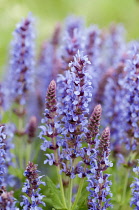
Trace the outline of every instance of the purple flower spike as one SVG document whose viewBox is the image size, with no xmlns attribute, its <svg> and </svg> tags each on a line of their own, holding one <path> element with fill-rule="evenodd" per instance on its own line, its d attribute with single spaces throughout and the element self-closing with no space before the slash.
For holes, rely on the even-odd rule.
<svg viewBox="0 0 139 210">
<path fill-rule="evenodd" d="M 101 41 L 100 32 L 101 32 L 99 28 L 97 26 L 93 25 L 94 26 L 90 26 L 87 30 L 86 36 L 87 36 L 85 47 L 85 51 L 88 56 L 90 61 L 91 61 L 92 64 L 93 62 L 93 68 L 98 66 L 98 65 L 100 61 L 100 49 Z"/>
<path fill-rule="evenodd" d="M 116 25 L 112 24 L 110 27 L 109 32 L 106 36 L 105 39 L 105 55 L 107 55 L 107 57 L 105 57 L 105 60 L 107 67 L 108 68 L 112 66 L 112 67 L 116 67 L 117 65 L 120 61 L 124 52 L 125 52 L 126 47 L 125 36 L 125 31 L 124 27 L 120 24 Z"/>
<path fill-rule="evenodd" d="M 65 144 L 67 144 L 67 147 L 71 148 L 78 147 L 80 144 L 83 138 L 85 138 L 85 134 L 87 131 L 87 127 L 88 119 L 87 119 L 89 111 L 88 107 L 91 100 L 92 95 L 91 76 L 90 76 L 87 68 L 90 63 L 87 57 L 88 56 L 83 56 L 83 54 L 78 51 L 78 53 L 74 57 L 74 61 L 69 64 L 70 70 L 70 71 L 65 72 L 65 76 L 61 75 L 59 75 L 58 80 L 58 88 L 60 91 L 58 101 L 58 113 L 61 114 L 59 133 L 61 133 L 66 141 Z"/>
<path fill-rule="evenodd" d="M 53 149 L 57 149 L 57 145 L 55 144 L 50 143 L 52 142 L 47 141 L 46 137 L 50 137 L 53 138 L 57 136 L 57 132 L 55 124 L 55 119 L 57 107 L 56 94 L 56 84 L 54 80 L 52 80 L 48 88 L 46 96 L 45 107 L 44 118 L 42 119 L 42 123 L 45 125 L 40 126 L 41 130 L 39 137 L 43 140 L 44 140 L 44 142 L 41 147 L 44 151 L 48 148 Z"/>
<path fill-rule="evenodd" d="M 102 123 L 103 127 L 110 126 L 111 130 L 111 140 L 112 138 L 111 144 L 111 148 L 115 150 L 116 151 L 122 143 L 125 133 L 125 120 L 123 119 L 123 115 L 125 107 L 125 104 L 123 103 L 125 95 L 125 91 L 124 91 L 122 86 L 118 83 L 121 79 L 122 81 L 125 76 L 124 68 L 125 64 L 125 61 L 121 63 L 120 62 L 116 69 L 111 69 L 111 74 L 107 79 L 107 83 L 105 86 L 103 93 L 104 94 L 102 100 L 103 98 L 103 112 Z"/>
<path fill-rule="evenodd" d="M 69 69 L 69 63 L 74 60 L 74 56 L 77 54 L 78 50 L 82 51 L 84 48 L 84 37 L 82 32 L 83 30 L 83 22 L 79 19 L 77 19 L 73 17 L 69 17 L 66 22 L 66 30 L 65 30 L 63 43 L 61 51 L 62 65 L 62 69 L 65 70 Z"/>
<path fill-rule="evenodd" d="M 42 45 L 39 60 L 37 65 L 36 80 L 35 79 L 36 85 L 37 97 L 38 105 L 38 109 L 43 109 L 45 108 L 41 105 L 44 105 L 44 98 L 48 87 L 51 81 L 56 79 L 56 77 L 59 71 L 60 68 L 61 70 L 61 64 L 60 59 L 58 55 L 58 51 L 57 49 L 60 41 L 60 37 L 59 37 L 61 30 L 60 26 L 61 25 L 57 24 L 51 40 L 49 41 L 45 41 Z"/>
<path fill-rule="evenodd" d="M 18 24 L 14 33 L 14 39 L 12 43 L 11 57 L 10 66 L 10 74 L 9 83 L 10 85 L 9 90 L 11 91 L 11 95 L 12 99 L 20 104 L 24 105 L 26 102 L 27 92 L 32 90 L 33 80 L 34 58 L 34 37 L 35 39 L 33 28 L 33 19 L 31 15 L 30 15 L 25 19 L 19 24 Z"/>
<path fill-rule="evenodd" d="M 100 138 L 98 145 L 96 143 L 96 148 L 95 159 L 93 155 L 91 169 L 91 174 L 88 174 L 87 176 L 89 184 L 87 188 L 87 189 L 90 193 L 89 197 L 88 198 L 88 204 L 89 210 L 105 210 L 113 205 L 110 204 L 110 198 L 112 195 L 110 191 L 110 186 L 112 183 L 108 179 L 110 175 L 108 174 L 104 174 L 104 172 L 102 172 L 108 168 L 108 167 L 112 167 L 112 164 L 108 159 L 110 151 L 110 131 L 108 127 L 103 131 L 103 132 Z"/>
<path fill-rule="evenodd" d="M 124 135 L 122 140 L 125 145 L 127 150 L 135 150 L 137 147 L 137 143 L 139 136 L 139 125 L 138 127 L 139 119 L 139 105 L 138 107 L 139 101 L 139 93 L 138 95 L 139 89 L 139 63 L 139 52 L 137 47 L 134 44 L 130 46 L 130 50 L 128 52 L 128 58 L 125 63 L 125 69 L 124 67 L 125 73 L 125 78 L 120 80 L 119 82 L 123 89 L 123 93 L 124 97 L 122 101 L 123 110 L 122 111 L 122 119 L 124 122 L 122 126 L 123 132 Z"/>
<path fill-rule="evenodd" d="M 56 93 L 56 84 L 54 80 L 52 80 L 48 88 L 46 96 L 45 107 L 44 117 L 42 120 L 42 124 L 44 124 L 40 126 L 41 131 L 39 135 L 40 138 L 44 141 L 42 145 L 41 144 L 41 149 L 44 151 L 46 151 L 48 148 L 52 150 L 57 150 L 59 147 L 58 142 L 57 142 L 55 137 L 56 137 L 58 133 L 57 134 L 56 121 L 55 123 L 57 113 L 56 112 L 57 108 Z M 53 153 L 49 154 L 46 154 L 47 159 L 44 162 L 44 164 L 49 163 L 49 165 L 56 165 L 58 164 L 57 161 L 56 161 Z M 51 141 L 47 140 L 48 137 L 51 138 Z"/>
<path fill-rule="evenodd" d="M 21 206 L 23 206 L 23 210 L 31 209 L 31 210 L 35 209 L 36 210 L 42 210 L 42 208 L 38 206 L 42 204 L 44 207 L 45 205 L 45 204 L 42 200 L 44 196 L 39 193 L 40 189 L 41 188 L 37 188 L 42 184 L 45 185 L 45 183 L 41 181 L 42 176 L 40 176 L 38 175 L 39 171 L 37 169 L 37 165 L 31 162 L 29 162 L 24 173 L 24 175 L 27 179 L 25 183 L 24 182 L 24 187 L 22 188 L 22 192 L 26 193 L 28 197 L 24 196 L 23 197 L 23 202 L 20 203 Z"/>
<path fill-rule="evenodd" d="M 8 128 L 6 126 L 6 130 L 4 125 L 0 125 L 0 192 L 0 209 L 13 210 L 17 210 L 17 208 L 15 206 L 15 200 L 13 196 L 13 192 L 7 192 L 5 186 L 6 188 L 7 183 L 9 183 L 9 179 L 11 182 L 12 180 L 10 180 L 10 177 L 7 173 L 8 169 L 7 171 L 8 166 L 11 164 L 11 157 L 10 150 L 11 146 L 7 140 L 6 137 L 6 132 Z"/>
</svg>

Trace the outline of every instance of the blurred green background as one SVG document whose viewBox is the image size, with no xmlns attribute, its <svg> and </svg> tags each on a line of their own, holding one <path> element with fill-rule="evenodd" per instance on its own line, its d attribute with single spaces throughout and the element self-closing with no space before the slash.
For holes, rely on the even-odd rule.
<svg viewBox="0 0 139 210">
<path fill-rule="evenodd" d="M 65 17 L 71 14 L 73 14 L 84 17 L 86 21 L 87 25 L 92 23 L 93 24 L 97 24 L 101 27 L 105 27 L 112 22 L 118 22 L 123 23 L 127 31 L 127 39 L 139 39 L 139 0 L 0 0 L 0 67 L 1 72 L 8 56 L 8 52 L 9 44 L 12 38 L 12 31 L 14 30 L 16 23 L 20 21 L 22 17 L 25 17 L 30 10 L 36 18 L 37 43 L 37 46 L 39 46 L 40 42 L 50 35 L 54 27 L 57 22 L 63 22 Z"/>
</svg>

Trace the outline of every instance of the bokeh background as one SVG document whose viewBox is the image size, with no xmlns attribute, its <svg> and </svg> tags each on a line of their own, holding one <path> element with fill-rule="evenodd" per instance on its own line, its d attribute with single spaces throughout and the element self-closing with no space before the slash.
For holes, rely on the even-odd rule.
<svg viewBox="0 0 139 210">
<path fill-rule="evenodd" d="M 57 22 L 63 22 L 65 18 L 69 15 L 73 14 L 75 15 L 84 17 L 87 25 L 92 24 L 96 24 L 100 27 L 106 27 L 112 22 L 119 23 L 123 23 L 126 29 L 127 33 L 127 40 L 134 39 L 139 39 L 139 0 L 0 0 L 0 72 L 2 72 L 4 68 L 2 67 L 5 65 L 8 55 L 9 44 L 12 38 L 12 33 L 14 29 L 16 24 L 31 11 L 36 18 L 37 43 L 38 48 L 41 42 L 41 41 L 50 36 L 51 32 L 53 31 L 54 27 Z"/>
</svg>

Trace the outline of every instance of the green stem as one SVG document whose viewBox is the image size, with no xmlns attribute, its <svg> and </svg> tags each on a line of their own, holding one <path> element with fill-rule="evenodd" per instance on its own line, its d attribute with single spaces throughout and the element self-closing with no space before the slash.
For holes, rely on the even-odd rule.
<svg viewBox="0 0 139 210">
<path fill-rule="evenodd" d="M 67 205 L 66 204 L 64 191 L 62 179 L 62 175 L 59 174 L 60 170 L 60 168 L 59 163 L 56 167 L 57 174 L 60 186 L 60 188 L 62 199 L 64 206 L 65 209 L 67 209 Z M 54 154 L 56 162 L 58 162 L 58 154 L 56 150 L 54 150 Z M 51 140 L 54 146 L 56 145 L 56 141 L 54 137 L 52 138 L 51 139 Z"/>
<path fill-rule="evenodd" d="M 82 178 L 79 184 L 79 186 L 77 194 L 75 200 L 71 209 L 71 210 L 75 210 L 75 208 L 80 198 L 82 189 L 84 184 L 85 178 Z"/>
<path fill-rule="evenodd" d="M 73 179 L 70 178 L 69 182 L 69 186 L 68 190 L 69 188 L 68 193 L 68 199 L 69 209 L 71 209 L 72 201 L 72 189 L 73 183 Z"/>
<path fill-rule="evenodd" d="M 26 152 L 25 156 L 26 164 L 27 165 L 30 160 L 31 162 L 31 158 L 32 144 L 27 142 L 26 142 Z"/>
<path fill-rule="evenodd" d="M 130 168 L 128 168 L 127 173 L 125 179 L 125 181 L 124 186 L 122 199 L 123 203 L 124 204 L 126 196 L 127 187 L 128 185 L 128 181 L 130 170 Z"/>
<path fill-rule="evenodd" d="M 59 180 L 60 188 L 61 193 L 64 206 L 65 209 L 67 209 L 67 207 L 65 199 L 64 191 L 62 179 L 62 176 L 59 174 L 60 168 L 59 166 L 56 166 L 58 179 Z"/>
</svg>

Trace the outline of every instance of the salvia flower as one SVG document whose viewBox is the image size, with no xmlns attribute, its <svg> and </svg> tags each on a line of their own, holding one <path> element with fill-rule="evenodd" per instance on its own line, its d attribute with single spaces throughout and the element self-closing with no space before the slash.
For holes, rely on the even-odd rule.
<svg viewBox="0 0 139 210">
<path fill-rule="evenodd" d="M 91 63 L 92 64 L 87 67 L 90 68 L 90 72 L 92 76 L 92 85 L 94 89 L 93 88 L 92 97 L 91 110 L 92 112 L 92 107 L 94 107 L 96 105 L 95 100 L 97 92 L 98 86 L 100 82 L 103 75 L 104 71 L 101 66 L 101 63 L 103 63 L 102 54 L 101 44 L 102 40 L 101 35 L 101 30 L 95 25 L 90 26 L 92 27 L 87 28 L 86 34 L 85 45 L 85 54 L 88 55 L 88 59 L 89 59 Z"/>
<path fill-rule="evenodd" d="M 48 41 L 45 41 L 42 46 L 39 59 L 37 66 L 36 79 L 36 83 L 37 99 L 42 101 L 43 104 L 44 100 L 44 98 L 48 87 L 50 82 L 53 80 L 55 80 L 58 72 L 61 68 L 61 64 L 60 59 L 58 56 L 57 47 L 58 49 L 59 39 L 60 27 L 58 24 L 53 35 L 52 40 Z M 38 106 L 38 108 L 40 108 L 39 103 Z M 39 81 L 38 79 L 39 77 Z"/>
<path fill-rule="evenodd" d="M 85 43 L 84 40 L 83 29 L 84 25 L 82 20 L 74 17 L 69 17 L 68 19 L 67 17 L 66 25 L 63 37 L 64 37 L 60 53 L 61 54 L 62 70 L 66 70 L 69 69 L 69 63 L 74 60 L 74 56 L 76 55 L 78 50 L 82 51 L 84 48 Z"/>
<path fill-rule="evenodd" d="M 125 61 L 121 63 L 115 68 L 111 69 L 111 77 L 110 75 L 107 79 L 107 82 L 104 89 L 103 96 L 103 111 L 102 124 L 103 128 L 107 126 L 110 126 L 111 130 L 111 148 L 115 150 L 117 150 L 118 147 L 122 145 L 125 134 L 126 121 L 123 118 L 123 114 L 125 111 L 125 102 L 123 102 L 125 97 L 125 90 L 123 90 L 123 88 L 119 83 L 119 81 L 124 79 L 125 75 L 124 69 L 125 65 Z"/>
<path fill-rule="evenodd" d="M 26 103 L 27 92 L 31 90 L 33 86 L 33 79 L 34 59 L 34 40 L 33 21 L 31 14 L 29 14 L 27 18 L 22 20 L 22 22 L 18 24 L 15 31 L 14 32 L 14 39 L 12 43 L 11 55 L 10 66 L 10 75 L 9 80 L 10 86 L 9 88 L 12 99 L 19 103 L 23 105 L 24 104 Z"/>
<path fill-rule="evenodd" d="M 89 183 L 87 189 L 90 193 L 88 199 L 88 204 L 89 210 L 104 210 L 112 206 L 110 203 L 110 198 L 112 195 L 110 189 L 111 181 L 108 180 L 108 179 L 110 175 L 108 174 L 104 174 L 104 172 L 102 172 L 108 168 L 108 167 L 112 167 L 112 163 L 110 162 L 108 158 L 110 153 L 110 131 L 108 127 L 103 131 L 103 132 L 99 140 L 98 145 L 96 142 L 96 145 L 95 150 L 96 148 L 95 156 L 93 156 L 92 161 L 91 169 L 91 173 L 87 175 L 88 181 Z"/>
<path fill-rule="evenodd" d="M 124 108 L 123 111 L 123 119 L 125 124 L 124 128 L 125 138 L 123 138 L 123 142 L 126 146 L 126 149 L 129 150 L 135 150 L 137 145 L 137 143 L 139 136 L 139 125 L 138 127 L 139 119 L 139 109 L 138 105 L 139 101 L 139 97 L 138 93 L 139 89 L 139 70 L 138 72 L 139 66 L 139 52 L 137 47 L 134 44 L 130 46 L 130 50 L 128 52 L 128 57 L 126 61 L 124 71 L 125 69 L 125 75 L 124 79 L 120 80 L 119 82 L 123 89 L 124 96 L 123 101 Z"/>
<path fill-rule="evenodd" d="M 101 31 L 101 40 L 99 53 L 100 53 L 99 57 L 100 57 L 99 65 L 96 71 L 95 72 L 96 78 L 94 83 L 93 81 L 94 87 L 94 95 L 93 100 L 95 105 L 99 103 L 102 105 L 105 98 L 104 93 L 105 87 L 110 77 L 111 80 L 111 75 L 113 71 L 113 69 L 116 69 L 119 64 L 119 63 L 123 61 L 124 55 L 126 51 L 126 46 L 124 34 L 124 27 L 123 29 L 122 25 L 114 25 L 113 23 L 107 32 L 105 31 Z"/>
<path fill-rule="evenodd" d="M 88 56 L 89 59 L 93 64 L 92 68 L 95 66 L 93 65 L 97 66 L 99 62 L 100 58 L 99 59 L 100 53 L 100 47 L 101 43 L 100 30 L 96 25 L 93 25 L 89 27 L 86 32 L 86 37 L 87 35 L 85 46 L 85 51 Z M 97 62 L 96 60 L 97 58 Z"/>
<path fill-rule="evenodd" d="M 89 108 L 88 107 L 91 100 L 92 95 L 91 91 L 92 91 L 91 75 L 90 77 L 87 67 L 90 63 L 87 57 L 83 55 L 79 50 L 78 52 L 74 57 L 74 61 L 69 64 L 70 70 L 65 72 L 65 75 L 59 75 L 58 80 L 59 97 L 58 98 L 58 113 L 59 113 L 61 117 L 60 122 L 59 131 L 63 136 L 63 141 L 61 140 L 63 143 L 66 151 L 65 152 L 67 151 L 67 159 L 69 155 L 68 152 L 72 154 L 75 153 L 74 149 L 80 147 L 81 142 L 84 137 L 85 139 L 85 133 L 87 132 L 87 128 Z M 70 152 L 68 150 L 68 148 L 71 148 Z"/>
<path fill-rule="evenodd" d="M 42 120 L 42 125 L 40 126 L 41 130 L 39 137 L 44 141 L 42 145 L 41 144 L 41 148 L 44 152 L 45 151 L 49 148 L 49 149 L 56 150 L 59 146 L 58 147 L 58 142 L 56 142 L 57 131 L 55 119 L 57 114 L 56 112 L 57 108 L 56 93 L 56 84 L 54 80 L 52 80 L 48 88 L 46 95 L 45 108 L 44 117 Z M 54 154 L 52 153 L 50 154 L 46 154 L 47 160 L 44 162 L 47 163 L 48 161 L 49 165 L 51 165 L 56 162 L 55 161 Z M 52 141 L 49 141 L 48 138 L 51 138 Z"/>
<path fill-rule="evenodd" d="M 120 24 L 117 25 L 113 24 L 112 24 L 109 29 L 108 33 L 106 34 L 104 46 L 105 60 L 105 66 L 106 64 L 107 68 L 112 67 L 116 67 L 120 60 L 121 60 L 122 56 L 125 51 L 126 47 L 125 38 L 125 31 L 124 27 Z"/>
<path fill-rule="evenodd" d="M 38 192 L 40 191 L 39 185 L 43 184 L 44 185 L 46 184 L 40 180 L 43 177 L 38 175 L 39 171 L 37 169 L 37 165 L 31 162 L 29 162 L 24 173 L 24 175 L 26 178 L 26 183 L 25 181 L 24 185 L 22 189 L 22 192 L 27 193 L 25 194 L 29 197 L 23 196 L 23 200 L 20 204 L 22 207 L 23 205 L 23 210 L 29 210 L 27 209 L 36 210 L 42 210 L 42 208 L 38 206 L 41 205 L 45 206 L 45 204 L 42 200 L 44 196 Z"/>
</svg>

